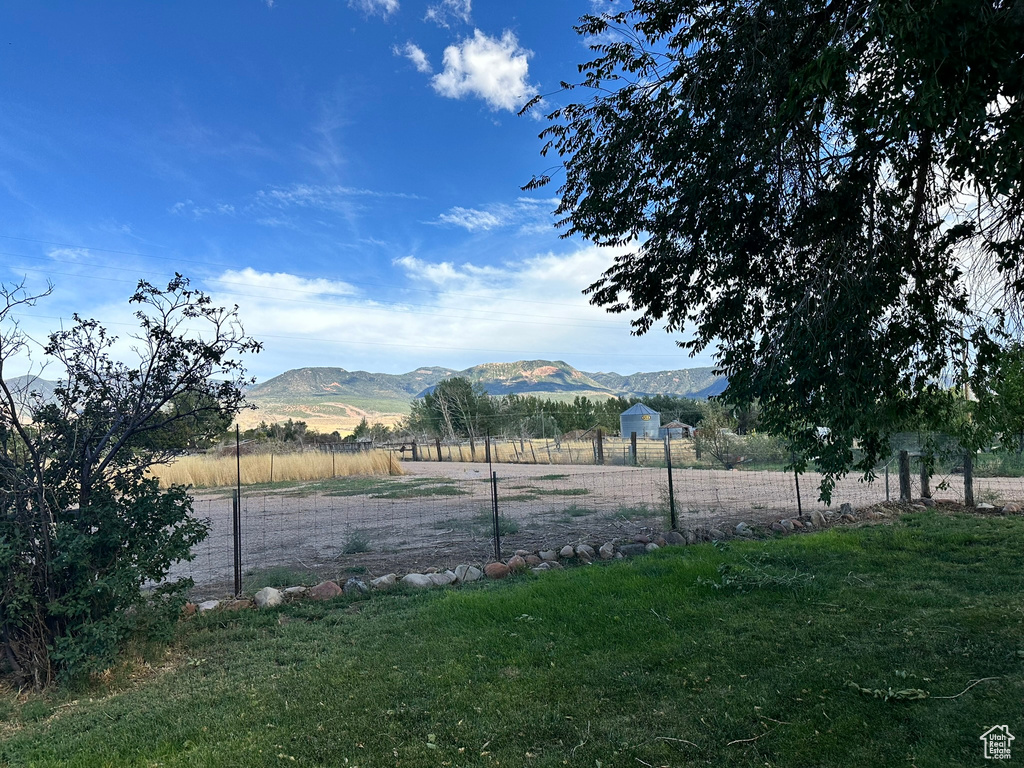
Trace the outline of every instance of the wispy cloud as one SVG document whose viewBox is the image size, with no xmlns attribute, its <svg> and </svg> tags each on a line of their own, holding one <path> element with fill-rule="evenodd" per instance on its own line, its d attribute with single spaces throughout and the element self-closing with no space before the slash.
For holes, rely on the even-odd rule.
<svg viewBox="0 0 1024 768">
<path fill-rule="evenodd" d="M 471 208 L 455 207 L 448 212 L 439 216 L 440 223 L 461 227 L 471 232 L 479 230 L 490 230 L 505 225 L 508 217 L 504 210 L 485 211 Z"/>
<path fill-rule="evenodd" d="M 235 206 L 227 203 L 218 203 L 211 205 L 200 206 L 195 204 L 191 199 L 177 202 L 168 209 L 170 213 L 177 215 L 186 216 L 199 220 L 209 215 L 234 215 L 236 212 Z"/>
<path fill-rule="evenodd" d="M 355 9 L 360 10 L 368 15 L 380 15 L 386 18 L 399 10 L 399 0 L 349 0 L 349 6 Z"/>
<path fill-rule="evenodd" d="M 538 91 L 528 80 L 528 61 L 533 52 L 521 47 L 515 35 L 510 31 L 504 32 L 500 39 L 490 37 L 476 29 L 474 35 L 446 48 L 443 56 L 444 70 L 432 78 L 432 85 L 435 91 L 445 97 L 459 99 L 468 96 L 480 97 L 494 110 L 516 111 Z"/>
<path fill-rule="evenodd" d="M 439 215 L 436 224 L 460 227 L 470 232 L 485 231 L 517 226 L 522 233 L 550 232 L 554 223 L 551 212 L 559 203 L 558 199 L 520 197 L 512 204 L 497 203 L 477 208 L 471 208 L 456 206 Z"/>
<path fill-rule="evenodd" d="M 407 42 L 403 47 L 394 46 L 392 50 L 396 56 L 402 56 L 410 60 L 418 71 L 425 74 L 431 74 L 433 70 L 425 52 L 412 42 Z"/>
<path fill-rule="evenodd" d="M 449 28 L 452 22 L 460 22 L 467 24 L 471 23 L 471 0 L 442 0 L 441 2 L 428 6 L 425 16 L 425 20 L 431 21 L 445 28 Z"/>
<path fill-rule="evenodd" d="M 359 293 L 358 289 L 346 282 L 323 279 L 309 279 L 282 272 L 271 273 L 258 271 L 251 268 L 245 268 L 241 270 L 227 270 L 214 280 L 210 281 L 212 285 L 235 292 L 254 291 L 268 291 L 284 300 L 297 298 L 301 300 L 307 300 L 328 297 L 343 297 L 354 296 Z"/>
<path fill-rule="evenodd" d="M 256 205 L 280 208 L 298 207 L 319 209 L 331 211 L 347 210 L 351 200 L 358 198 L 389 198 L 418 199 L 415 195 L 404 193 L 383 191 L 337 185 L 318 185 L 298 183 L 283 187 L 272 187 L 256 192 Z"/>
</svg>

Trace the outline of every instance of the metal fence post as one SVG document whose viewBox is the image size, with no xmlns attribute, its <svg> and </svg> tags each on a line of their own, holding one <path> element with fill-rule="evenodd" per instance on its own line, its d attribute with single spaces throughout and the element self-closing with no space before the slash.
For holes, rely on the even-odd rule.
<svg viewBox="0 0 1024 768">
<path fill-rule="evenodd" d="M 630 439 L 630 452 L 633 466 L 636 466 L 638 463 L 637 450 L 637 433 L 632 431 Z"/>
<path fill-rule="evenodd" d="M 233 514 L 232 518 L 233 524 L 233 559 L 234 581 L 234 593 L 236 598 L 240 598 L 242 591 L 241 556 L 241 541 L 240 496 L 239 492 L 236 488 L 232 493 Z"/>
<path fill-rule="evenodd" d="M 241 556 L 241 482 L 240 459 L 240 428 L 236 423 L 236 486 L 234 496 L 233 533 L 234 543 L 234 569 L 235 597 L 240 599 L 242 591 Z"/>
<path fill-rule="evenodd" d="M 500 531 L 498 504 L 497 475 L 495 471 L 491 473 L 492 497 L 493 531 L 494 537 L 494 552 L 495 560 L 501 562 Z"/>
<path fill-rule="evenodd" d="M 972 451 L 965 451 L 964 458 L 964 502 L 966 507 L 975 507 L 973 480 L 973 461 L 974 455 Z"/>
<path fill-rule="evenodd" d="M 799 482 L 799 473 L 795 465 L 796 462 L 795 457 L 795 453 L 791 452 L 791 460 L 794 465 L 794 477 L 796 496 L 798 512 L 798 516 L 802 517 L 802 504 L 800 487 Z"/>
<path fill-rule="evenodd" d="M 671 530 L 677 530 L 678 524 L 674 498 L 672 456 L 671 451 L 670 436 L 666 434 L 665 441 L 665 453 L 667 470 L 669 502 L 670 520 Z"/>
<path fill-rule="evenodd" d="M 905 450 L 900 450 L 898 460 L 899 472 L 900 502 L 911 502 L 910 462 L 909 452 Z"/>
</svg>

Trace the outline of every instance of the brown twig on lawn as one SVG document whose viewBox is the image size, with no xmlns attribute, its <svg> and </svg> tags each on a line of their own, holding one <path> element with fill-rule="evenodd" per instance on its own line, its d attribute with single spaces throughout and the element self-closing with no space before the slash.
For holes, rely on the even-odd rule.
<svg viewBox="0 0 1024 768">
<path fill-rule="evenodd" d="M 684 739 L 680 739 L 669 737 L 655 737 L 655 740 L 661 740 L 681 743 L 689 745 L 699 749 L 698 745 L 690 741 Z"/>
<path fill-rule="evenodd" d="M 961 692 L 953 696 L 933 696 L 932 699 L 953 699 L 957 698 L 965 693 L 978 684 L 982 682 L 993 680 L 1002 679 L 998 677 L 989 677 L 980 679 L 973 681 Z"/>
<path fill-rule="evenodd" d="M 758 736 L 752 738 L 735 740 L 728 743 L 724 746 L 730 746 L 735 744 L 748 743 L 752 743 L 767 735 L 775 729 L 770 729 L 762 734 Z"/>
</svg>

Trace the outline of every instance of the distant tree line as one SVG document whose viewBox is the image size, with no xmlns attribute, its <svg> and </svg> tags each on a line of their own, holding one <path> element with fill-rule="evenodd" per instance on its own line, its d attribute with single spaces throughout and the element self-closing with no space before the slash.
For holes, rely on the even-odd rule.
<svg viewBox="0 0 1024 768">
<path fill-rule="evenodd" d="M 441 381 L 430 393 L 412 403 L 410 415 L 404 427 L 412 434 L 433 436 L 451 440 L 464 438 L 477 439 L 489 434 L 493 436 L 531 438 L 556 437 L 569 432 L 600 428 L 606 433 L 617 434 L 620 427 L 619 414 L 640 402 L 661 413 L 662 423 L 676 421 L 696 425 L 704 418 L 708 404 L 694 399 L 669 395 L 655 395 L 639 397 L 618 397 L 600 400 L 578 395 L 571 401 L 557 401 L 530 395 L 509 394 L 497 396 L 488 394 L 481 384 L 473 384 L 464 378 L 456 377 Z M 746 413 L 744 427 L 753 428 L 751 413 Z"/>
</svg>

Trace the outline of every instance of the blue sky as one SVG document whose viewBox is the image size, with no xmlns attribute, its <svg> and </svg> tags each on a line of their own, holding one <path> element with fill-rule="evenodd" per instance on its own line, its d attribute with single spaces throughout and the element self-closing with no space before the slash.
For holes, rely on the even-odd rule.
<svg viewBox="0 0 1024 768">
<path fill-rule="evenodd" d="M 561 240 L 553 224 L 559 174 L 550 188 L 525 194 L 520 186 L 557 161 L 540 157 L 542 115 L 568 100 L 557 88 L 590 53 L 571 27 L 579 15 L 606 4 L 588 0 L 491 2 L 481 0 L 250 0 L 207 2 L 1 3 L 0 15 L 0 281 L 40 288 L 52 280 L 54 294 L 20 316 L 23 328 L 39 340 L 75 312 L 104 321 L 117 334 L 129 333 L 127 299 L 140 277 L 157 283 L 180 271 L 221 303 L 237 303 L 247 331 L 265 343 L 265 351 L 247 362 L 261 380 L 291 368 L 316 364 L 399 374 L 425 364 L 462 368 L 479 362 L 561 358 L 583 370 L 629 373 L 709 364 L 708 358 L 688 358 L 662 330 L 639 339 L 629 335 L 628 320 L 589 306 L 579 292 L 609 264 L 613 254 L 580 240 Z M 517 117 L 517 109 L 537 92 L 547 97 L 534 116 Z"/>
</svg>

